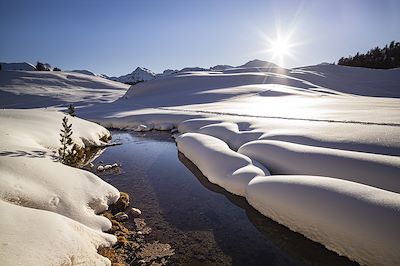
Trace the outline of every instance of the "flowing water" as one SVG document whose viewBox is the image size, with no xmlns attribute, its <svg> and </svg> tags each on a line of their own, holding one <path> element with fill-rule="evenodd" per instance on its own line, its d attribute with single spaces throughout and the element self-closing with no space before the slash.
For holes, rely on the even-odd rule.
<svg viewBox="0 0 400 266">
<path fill-rule="evenodd" d="M 116 170 L 95 173 L 122 191 L 129 193 L 131 197 L 131 207 L 139 208 L 142 212 L 142 216 L 153 231 L 145 238 L 150 242 L 156 240 L 170 244 L 176 253 L 169 261 L 171 265 L 354 265 L 351 261 L 328 250 L 321 245 L 310 240 L 263 216 L 250 206 L 244 198 L 236 196 L 209 182 L 196 167 L 178 151 L 170 134 L 161 132 L 133 133 L 112 131 L 114 143 L 119 141 L 122 145 L 107 148 L 94 162 L 95 165 L 119 162 L 122 166 Z"/>
</svg>

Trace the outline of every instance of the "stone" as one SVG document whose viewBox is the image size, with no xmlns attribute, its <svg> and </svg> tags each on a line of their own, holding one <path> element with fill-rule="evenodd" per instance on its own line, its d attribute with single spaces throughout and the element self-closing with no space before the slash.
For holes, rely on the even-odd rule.
<svg viewBox="0 0 400 266">
<path fill-rule="evenodd" d="M 97 167 L 97 171 L 103 171 L 104 169 L 105 168 L 101 165 L 100 165 Z"/>
<path fill-rule="evenodd" d="M 128 194 L 124 192 L 120 192 L 120 198 L 117 200 L 118 201 L 110 206 L 110 210 L 112 214 L 115 214 L 119 212 L 123 212 L 128 208 L 130 201 L 129 196 Z"/>
<path fill-rule="evenodd" d="M 137 208 L 131 208 L 131 213 L 136 217 L 140 216 L 141 214 L 141 210 Z"/>
<path fill-rule="evenodd" d="M 120 222 L 123 221 L 127 220 L 129 217 L 126 213 L 122 212 L 120 212 L 115 215 L 115 219 Z"/>
</svg>

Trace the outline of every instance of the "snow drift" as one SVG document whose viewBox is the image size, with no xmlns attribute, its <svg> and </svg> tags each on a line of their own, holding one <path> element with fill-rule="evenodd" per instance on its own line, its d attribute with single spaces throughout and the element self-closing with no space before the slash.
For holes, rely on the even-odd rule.
<svg viewBox="0 0 400 266">
<path fill-rule="evenodd" d="M 275 174 L 288 174 L 329 176 L 356 182 L 395 192 L 400 193 L 400 157 L 361 152 L 351 151 L 297 144 L 288 142 L 269 140 L 260 140 L 250 142 L 239 148 L 238 152 L 256 160 L 268 167 L 271 172 Z"/>
<path fill-rule="evenodd" d="M 211 183 L 217 184 L 224 188 L 231 193 L 243 196 L 245 195 L 247 185 L 256 175 L 269 175 L 269 171 L 256 162 L 245 156 L 231 150 L 226 143 L 214 137 L 209 136 L 197 133 L 186 133 L 176 138 L 179 151 L 183 153 L 188 159 L 195 163 L 202 173 L 208 178 Z"/>
<path fill-rule="evenodd" d="M 397 226 L 400 222 L 400 194 L 391 192 L 357 183 L 333 178 L 316 176 L 303 176 L 289 175 L 281 176 L 255 177 L 249 184 L 246 197 L 249 203 L 263 214 L 299 233 L 322 244 L 341 255 L 344 255 L 364 265 L 398 265 L 400 261 L 399 248 L 400 231 Z"/>
<path fill-rule="evenodd" d="M 110 264 L 108 260 L 97 255 L 97 248 L 101 245 L 109 246 L 116 241 L 115 237 L 101 232 L 112 227 L 108 219 L 96 214 L 107 209 L 108 205 L 116 201 L 119 196 L 118 190 L 100 179 L 92 173 L 64 165 L 57 161 L 55 157 L 56 151 L 59 146 L 59 135 L 64 114 L 55 111 L 39 110 L 0 110 L 0 184 L 0 203 L 3 215 L 0 228 L 1 232 L 0 241 L 3 247 L 1 251 L 0 260 L 1 264 L 10 265 L 55 265 L 83 263 L 93 265 L 102 264 L 106 265 Z M 69 117 L 69 121 L 72 122 L 73 140 L 80 147 L 104 145 L 100 139 L 107 138 L 110 134 L 106 129 L 96 124 L 74 117 Z"/>
</svg>

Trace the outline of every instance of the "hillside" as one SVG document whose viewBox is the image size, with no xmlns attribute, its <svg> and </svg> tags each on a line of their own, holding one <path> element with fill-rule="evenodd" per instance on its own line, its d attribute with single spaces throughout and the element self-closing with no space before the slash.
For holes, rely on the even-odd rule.
<svg viewBox="0 0 400 266">
<path fill-rule="evenodd" d="M 74 104 L 75 105 L 87 105 L 95 103 L 110 102 L 115 100 L 124 95 L 129 86 L 121 83 L 108 80 L 100 77 L 74 72 L 36 71 L 0 71 L 0 108 L 27 108 Z"/>
</svg>

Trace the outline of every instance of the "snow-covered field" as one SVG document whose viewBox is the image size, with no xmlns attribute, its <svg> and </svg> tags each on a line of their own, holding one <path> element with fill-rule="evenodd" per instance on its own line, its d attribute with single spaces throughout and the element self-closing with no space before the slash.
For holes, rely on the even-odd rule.
<svg viewBox="0 0 400 266">
<path fill-rule="evenodd" d="M 95 103 L 104 103 L 113 101 L 124 95 L 129 86 L 124 84 L 99 77 L 75 72 L 41 71 L 0 71 L 0 108 L 35 108 L 53 106 L 65 106 L 71 104 L 78 106 L 89 105 Z"/>
<path fill-rule="evenodd" d="M 176 138 L 179 150 L 195 163 L 208 179 L 235 194 L 245 196 L 251 205 L 265 215 L 340 254 L 348 257 L 364 265 L 400 265 L 400 231 L 397 226 L 400 222 L 400 69 L 384 70 L 363 69 L 325 64 L 294 69 L 284 69 L 256 61 L 236 68 L 222 67 L 217 70 L 182 71 L 171 76 L 144 82 L 131 87 L 124 96 L 112 103 L 102 104 L 95 103 L 79 110 L 80 116 L 99 123 L 107 127 L 136 130 L 165 129 L 178 128 L 180 134 Z M 51 82 L 44 78 L 33 82 L 40 83 L 43 88 L 51 87 Z M 8 93 L 9 87 L 0 86 L 0 90 Z M 24 78 L 15 78 L 23 85 Z M 49 100 L 54 91 L 49 90 Z M 18 103 L 14 93 L 11 98 Z"/>
</svg>

